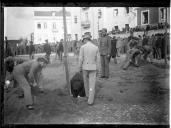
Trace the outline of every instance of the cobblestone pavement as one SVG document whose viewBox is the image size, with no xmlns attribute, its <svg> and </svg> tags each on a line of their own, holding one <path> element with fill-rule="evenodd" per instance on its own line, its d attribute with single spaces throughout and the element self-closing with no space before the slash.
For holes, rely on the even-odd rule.
<svg viewBox="0 0 171 128">
<path fill-rule="evenodd" d="M 98 124 L 110 124 L 108 123 L 116 124 L 120 123 L 129 124 L 169 124 L 169 72 L 168 68 L 160 68 L 152 64 L 142 63 L 140 67 L 129 67 L 129 69 L 125 71 L 121 69 L 122 64 L 123 62 L 124 56 L 118 58 L 118 64 L 114 64 L 113 59 L 111 60 L 110 65 L 110 79 L 103 79 L 97 78 L 96 89 L 95 102 L 93 106 L 88 106 L 86 102 L 79 98 L 77 103 L 73 102 L 73 98 L 66 93 L 63 89 L 66 83 L 65 76 L 65 72 L 64 68 L 63 63 L 58 60 L 54 60 L 54 56 L 51 57 L 51 62 L 43 72 L 44 77 L 42 81 L 43 86 L 45 89 L 45 93 L 37 96 L 37 100 L 35 110 L 29 111 L 25 109 L 23 99 L 17 99 L 17 91 L 10 96 L 10 92 L 6 93 L 5 91 L 4 104 L 4 120 L 6 124 L 10 123 L 45 124 L 66 124 L 64 123 L 70 124 L 74 123 L 79 124 L 91 124 L 89 123 Z M 77 70 L 78 62 L 76 58 L 72 54 L 69 58 L 69 63 L 70 77 L 72 77 Z"/>
</svg>

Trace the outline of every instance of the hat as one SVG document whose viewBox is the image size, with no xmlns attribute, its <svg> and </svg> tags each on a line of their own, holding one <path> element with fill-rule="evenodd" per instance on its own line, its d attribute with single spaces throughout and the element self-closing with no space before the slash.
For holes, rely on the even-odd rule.
<svg viewBox="0 0 171 128">
<path fill-rule="evenodd" d="M 36 60 L 39 61 L 41 61 L 46 63 L 47 64 L 48 64 L 48 60 L 44 57 L 40 57 Z"/>
<path fill-rule="evenodd" d="M 106 32 L 107 34 L 107 30 L 108 29 L 104 28 L 103 27 L 102 32 Z"/>
<path fill-rule="evenodd" d="M 90 32 L 85 32 L 87 33 L 84 33 L 83 37 L 82 35 L 83 39 L 89 38 L 90 40 L 92 37 Z"/>
</svg>

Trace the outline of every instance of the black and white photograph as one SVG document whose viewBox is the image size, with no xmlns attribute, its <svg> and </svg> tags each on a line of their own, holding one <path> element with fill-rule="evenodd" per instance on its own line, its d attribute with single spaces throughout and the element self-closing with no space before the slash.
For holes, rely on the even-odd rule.
<svg viewBox="0 0 171 128">
<path fill-rule="evenodd" d="M 2 37 L 4 41 L 3 51 L 4 59 L 4 74 L 3 95 L 3 111 L 4 125 L 15 124 L 97 124 L 116 124 L 157 125 L 169 125 L 169 102 L 170 90 L 169 82 L 170 74 L 170 6 L 162 7 L 108 6 L 103 6 L 37 6 L 3 6 L 4 33 Z"/>
</svg>

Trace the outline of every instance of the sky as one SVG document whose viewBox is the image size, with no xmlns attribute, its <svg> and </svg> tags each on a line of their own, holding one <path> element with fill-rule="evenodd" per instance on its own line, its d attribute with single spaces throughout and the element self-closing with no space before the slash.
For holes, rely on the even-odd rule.
<svg viewBox="0 0 171 128">
<path fill-rule="evenodd" d="M 7 37 L 9 40 L 30 37 L 30 34 L 34 32 L 34 11 L 38 10 L 41 11 L 50 11 L 55 10 L 57 11 L 62 9 L 62 7 L 5 7 L 4 10 L 4 36 L 8 36 Z M 70 11 L 71 8 L 66 8 L 67 11 Z"/>
</svg>

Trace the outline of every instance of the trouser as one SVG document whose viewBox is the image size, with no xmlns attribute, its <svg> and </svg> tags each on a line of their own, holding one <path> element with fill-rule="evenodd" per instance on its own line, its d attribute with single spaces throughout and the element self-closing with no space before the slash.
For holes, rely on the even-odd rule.
<svg viewBox="0 0 171 128">
<path fill-rule="evenodd" d="M 59 50 L 56 50 L 55 60 L 56 58 L 57 60 L 57 55 L 59 60 L 60 59 L 60 55 Z"/>
<path fill-rule="evenodd" d="M 107 55 L 101 55 L 101 70 L 102 76 L 109 77 L 109 57 L 108 59 Z"/>
<path fill-rule="evenodd" d="M 121 53 L 121 48 L 117 48 L 117 54 L 116 54 L 119 58 L 119 56 Z"/>
<path fill-rule="evenodd" d="M 47 58 L 49 64 L 50 62 L 50 54 L 46 53 L 45 57 Z"/>
<path fill-rule="evenodd" d="M 56 50 L 55 59 L 57 59 L 57 55 L 59 59 L 59 55 L 57 51 Z"/>
<path fill-rule="evenodd" d="M 60 57 L 61 62 L 62 60 L 62 58 L 63 54 L 62 56 L 63 52 L 60 51 L 59 55 Z"/>
<path fill-rule="evenodd" d="M 31 53 L 29 56 L 30 59 L 34 59 L 34 53 Z"/>
<path fill-rule="evenodd" d="M 156 59 L 158 55 L 157 51 L 155 47 L 153 47 L 153 58 L 155 58 Z"/>
<path fill-rule="evenodd" d="M 156 51 L 158 55 L 157 58 L 157 59 L 161 59 L 161 49 L 157 47 L 156 46 Z"/>
<path fill-rule="evenodd" d="M 88 104 L 92 104 L 94 101 L 95 90 L 96 76 L 96 70 L 83 70 L 83 73 L 84 85 L 86 96 L 87 98 L 88 96 Z"/>
<path fill-rule="evenodd" d="M 28 105 L 32 105 L 33 104 L 33 100 L 32 97 L 33 99 L 31 92 L 31 88 L 25 76 L 21 74 L 16 74 L 15 77 L 15 79 L 21 88 L 23 89 L 24 93 L 25 104 Z"/>
</svg>

